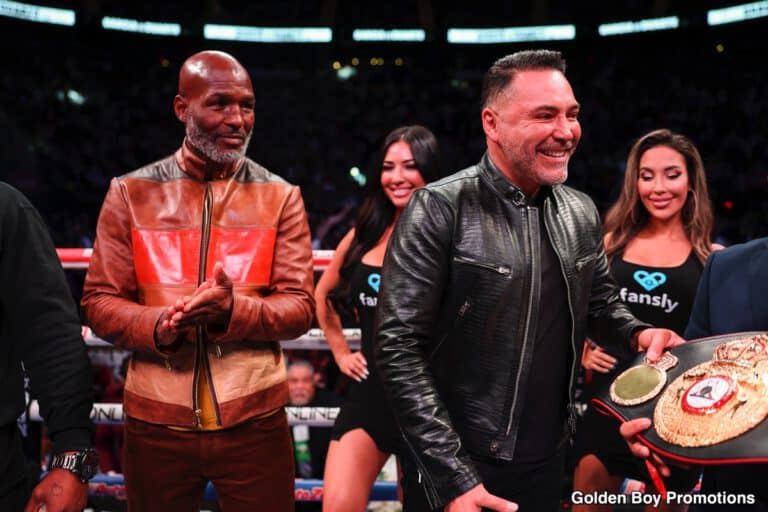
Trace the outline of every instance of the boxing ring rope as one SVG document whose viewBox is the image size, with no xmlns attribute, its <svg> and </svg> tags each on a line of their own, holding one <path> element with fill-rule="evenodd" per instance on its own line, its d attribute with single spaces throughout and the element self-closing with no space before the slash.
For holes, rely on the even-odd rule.
<svg viewBox="0 0 768 512">
<path fill-rule="evenodd" d="M 301 424 L 313 427 L 332 427 L 339 412 L 339 407 L 305 407 L 287 406 L 285 408 L 289 425 L 297 425 Z M 115 425 L 120 425 L 124 423 L 125 417 L 122 403 L 94 403 L 90 416 L 94 424 Z M 39 409 L 39 403 L 35 400 L 31 400 L 28 407 L 28 420 L 38 422 L 43 421 Z"/>
<path fill-rule="evenodd" d="M 116 475 L 98 474 L 89 481 L 89 496 L 96 497 L 112 497 L 118 499 L 124 499 L 126 494 L 123 475 Z M 304 479 L 296 478 L 294 495 L 296 501 L 322 501 L 323 493 L 323 481 L 318 479 Z M 397 493 L 396 482 L 376 481 L 371 492 L 370 501 L 397 501 Z M 216 501 L 215 487 L 209 482 L 204 493 L 204 499 L 208 501 Z"/>
<path fill-rule="evenodd" d="M 93 250 L 90 248 L 57 248 L 56 250 L 61 261 L 64 269 L 87 269 Z M 325 270 L 330 262 L 334 252 L 333 250 L 313 250 L 314 271 L 320 271 Z"/>
<path fill-rule="evenodd" d="M 318 328 L 312 328 L 305 334 L 295 339 L 282 341 L 280 343 L 281 348 L 287 350 L 329 350 L 323 331 Z M 82 326 L 82 335 L 85 342 L 88 347 L 117 349 L 114 345 L 96 336 L 88 326 Z M 360 329 L 354 328 L 346 328 L 342 330 L 348 342 L 351 349 L 359 351 L 361 334 Z"/>
<path fill-rule="evenodd" d="M 313 427 L 332 427 L 339 412 L 339 407 L 295 407 L 289 406 L 284 408 L 287 414 L 289 425 L 307 425 Z M 113 497 L 119 499 L 126 497 L 123 475 L 98 474 L 89 482 L 89 495 L 97 497 Z M 296 339 L 280 341 L 281 348 L 291 350 L 330 350 L 321 329 L 314 328 Z M 124 412 L 122 403 L 94 403 L 90 417 L 95 424 L 120 425 L 124 422 Z M 87 269 L 93 249 L 71 248 L 56 248 L 64 269 Z M 323 480 L 297 478 L 295 484 L 295 501 L 321 501 L 323 492 Z M 370 501 L 397 501 L 397 482 L 376 481 L 371 493 Z M 89 348 L 115 348 L 112 344 L 95 336 L 88 326 L 83 326 L 82 335 Z M 326 269 L 333 255 L 332 250 L 314 250 L 313 255 L 314 271 L 322 271 Z M 344 329 L 344 334 L 352 349 L 360 349 L 360 329 Z M 27 416 L 30 421 L 42 421 L 37 400 L 32 400 L 28 405 Z M 216 497 L 213 485 L 209 482 L 205 492 L 205 500 L 215 501 Z"/>
</svg>

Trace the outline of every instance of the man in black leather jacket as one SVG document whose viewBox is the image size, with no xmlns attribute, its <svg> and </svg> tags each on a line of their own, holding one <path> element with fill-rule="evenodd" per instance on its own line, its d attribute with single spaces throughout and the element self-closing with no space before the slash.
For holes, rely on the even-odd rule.
<svg viewBox="0 0 768 512">
<path fill-rule="evenodd" d="M 445 507 L 445 511 L 516 510 L 515 502 L 525 511 L 555 510 L 559 503 L 567 418 L 572 419 L 573 387 L 581 345 L 587 335 L 605 345 L 648 348 L 648 357 L 654 361 L 664 346 L 683 341 L 668 330 L 653 329 L 637 320 L 620 301 L 606 262 L 599 215 L 589 197 L 561 184 L 567 177 L 567 163 L 580 138 L 579 107 L 565 73 L 565 64 L 559 52 L 536 50 L 516 53 L 498 60 L 484 76 L 481 115 L 488 148 L 480 163 L 415 192 L 393 233 L 385 260 L 378 312 L 377 360 L 410 452 L 405 454 L 404 509 L 409 512 Z"/>
</svg>

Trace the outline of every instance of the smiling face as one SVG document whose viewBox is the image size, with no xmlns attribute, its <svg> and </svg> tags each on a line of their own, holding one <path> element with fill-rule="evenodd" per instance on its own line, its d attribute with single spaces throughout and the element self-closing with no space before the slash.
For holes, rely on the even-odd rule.
<svg viewBox="0 0 768 512">
<path fill-rule="evenodd" d="M 203 52 L 191 58 L 184 65 L 180 79 L 180 89 L 174 103 L 177 117 L 185 123 L 188 142 L 196 151 L 209 160 L 221 164 L 235 162 L 245 155 L 254 124 L 254 95 L 250 79 L 245 69 L 234 59 L 218 52 Z"/>
<path fill-rule="evenodd" d="M 640 158 L 637 184 L 639 199 L 652 218 L 661 221 L 668 221 L 672 219 L 681 219 L 681 213 L 687 199 L 690 188 L 688 170 L 683 155 L 670 147 L 661 145 L 646 150 Z"/>
<path fill-rule="evenodd" d="M 569 160 L 580 140 L 581 128 L 578 120 L 579 106 L 568 81 L 560 71 L 551 69 L 531 69 L 517 72 L 507 88 L 484 108 L 481 114 L 491 159 L 507 177 L 527 195 L 532 196 L 543 186 L 559 184 L 566 180 Z"/>
<path fill-rule="evenodd" d="M 390 145 L 387 149 L 382 165 L 380 183 L 385 194 L 397 210 L 403 210 L 415 189 L 425 186 L 425 182 L 418 168 L 411 149 L 408 143 L 401 140 Z"/>
</svg>

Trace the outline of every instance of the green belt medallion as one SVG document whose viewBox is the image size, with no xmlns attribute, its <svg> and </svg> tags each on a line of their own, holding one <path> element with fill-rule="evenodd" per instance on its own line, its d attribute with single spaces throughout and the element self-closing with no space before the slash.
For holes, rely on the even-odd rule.
<svg viewBox="0 0 768 512">
<path fill-rule="evenodd" d="M 658 395 L 663 388 L 667 381 L 667 370 L 677 365 L 678 359 L 672 353 L 666 352 L 654 363 L 646 363 L 629 368 L 616 377 L 610 386 L 610 395 L 612 400 L 619 405 L 632 406 L 644 403 Z"/>
</svg>

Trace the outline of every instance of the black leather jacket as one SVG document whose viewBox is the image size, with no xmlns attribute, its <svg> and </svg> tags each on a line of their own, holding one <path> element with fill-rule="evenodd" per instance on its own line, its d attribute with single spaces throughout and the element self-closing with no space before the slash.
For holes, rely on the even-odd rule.
<svg viewBox="0 0 768 512">
<path fill-rule="evenodd" d="M 537 308 L 547 306 L 539 300 L 540 229 L 546 229 L 558 258 L 567 286 L 571 325 L 572 364 L 568 392 L 569 410 L 573 401 L 573 387 L 583 342 L 587 334 L 605 346 L 628 344 L 634 330 L 648 325 L 636 320 L 618 298 L 616 284 L 610 276 L 602 240 L 602 226 L 594 203 L 584 194 L 562 185 L 541 190 L 544 226 L 540 226 L 538 209 L 497 169 L 486 154 L 480 163 L 414 192 L 389 243 L 378 302 L 377 363 L 431 505 L 438 508 L 481 482 L 468 454 L 512 461 L 524 397 L 536 391 L 526 389 L 534 348 Z"/>
</svg>

